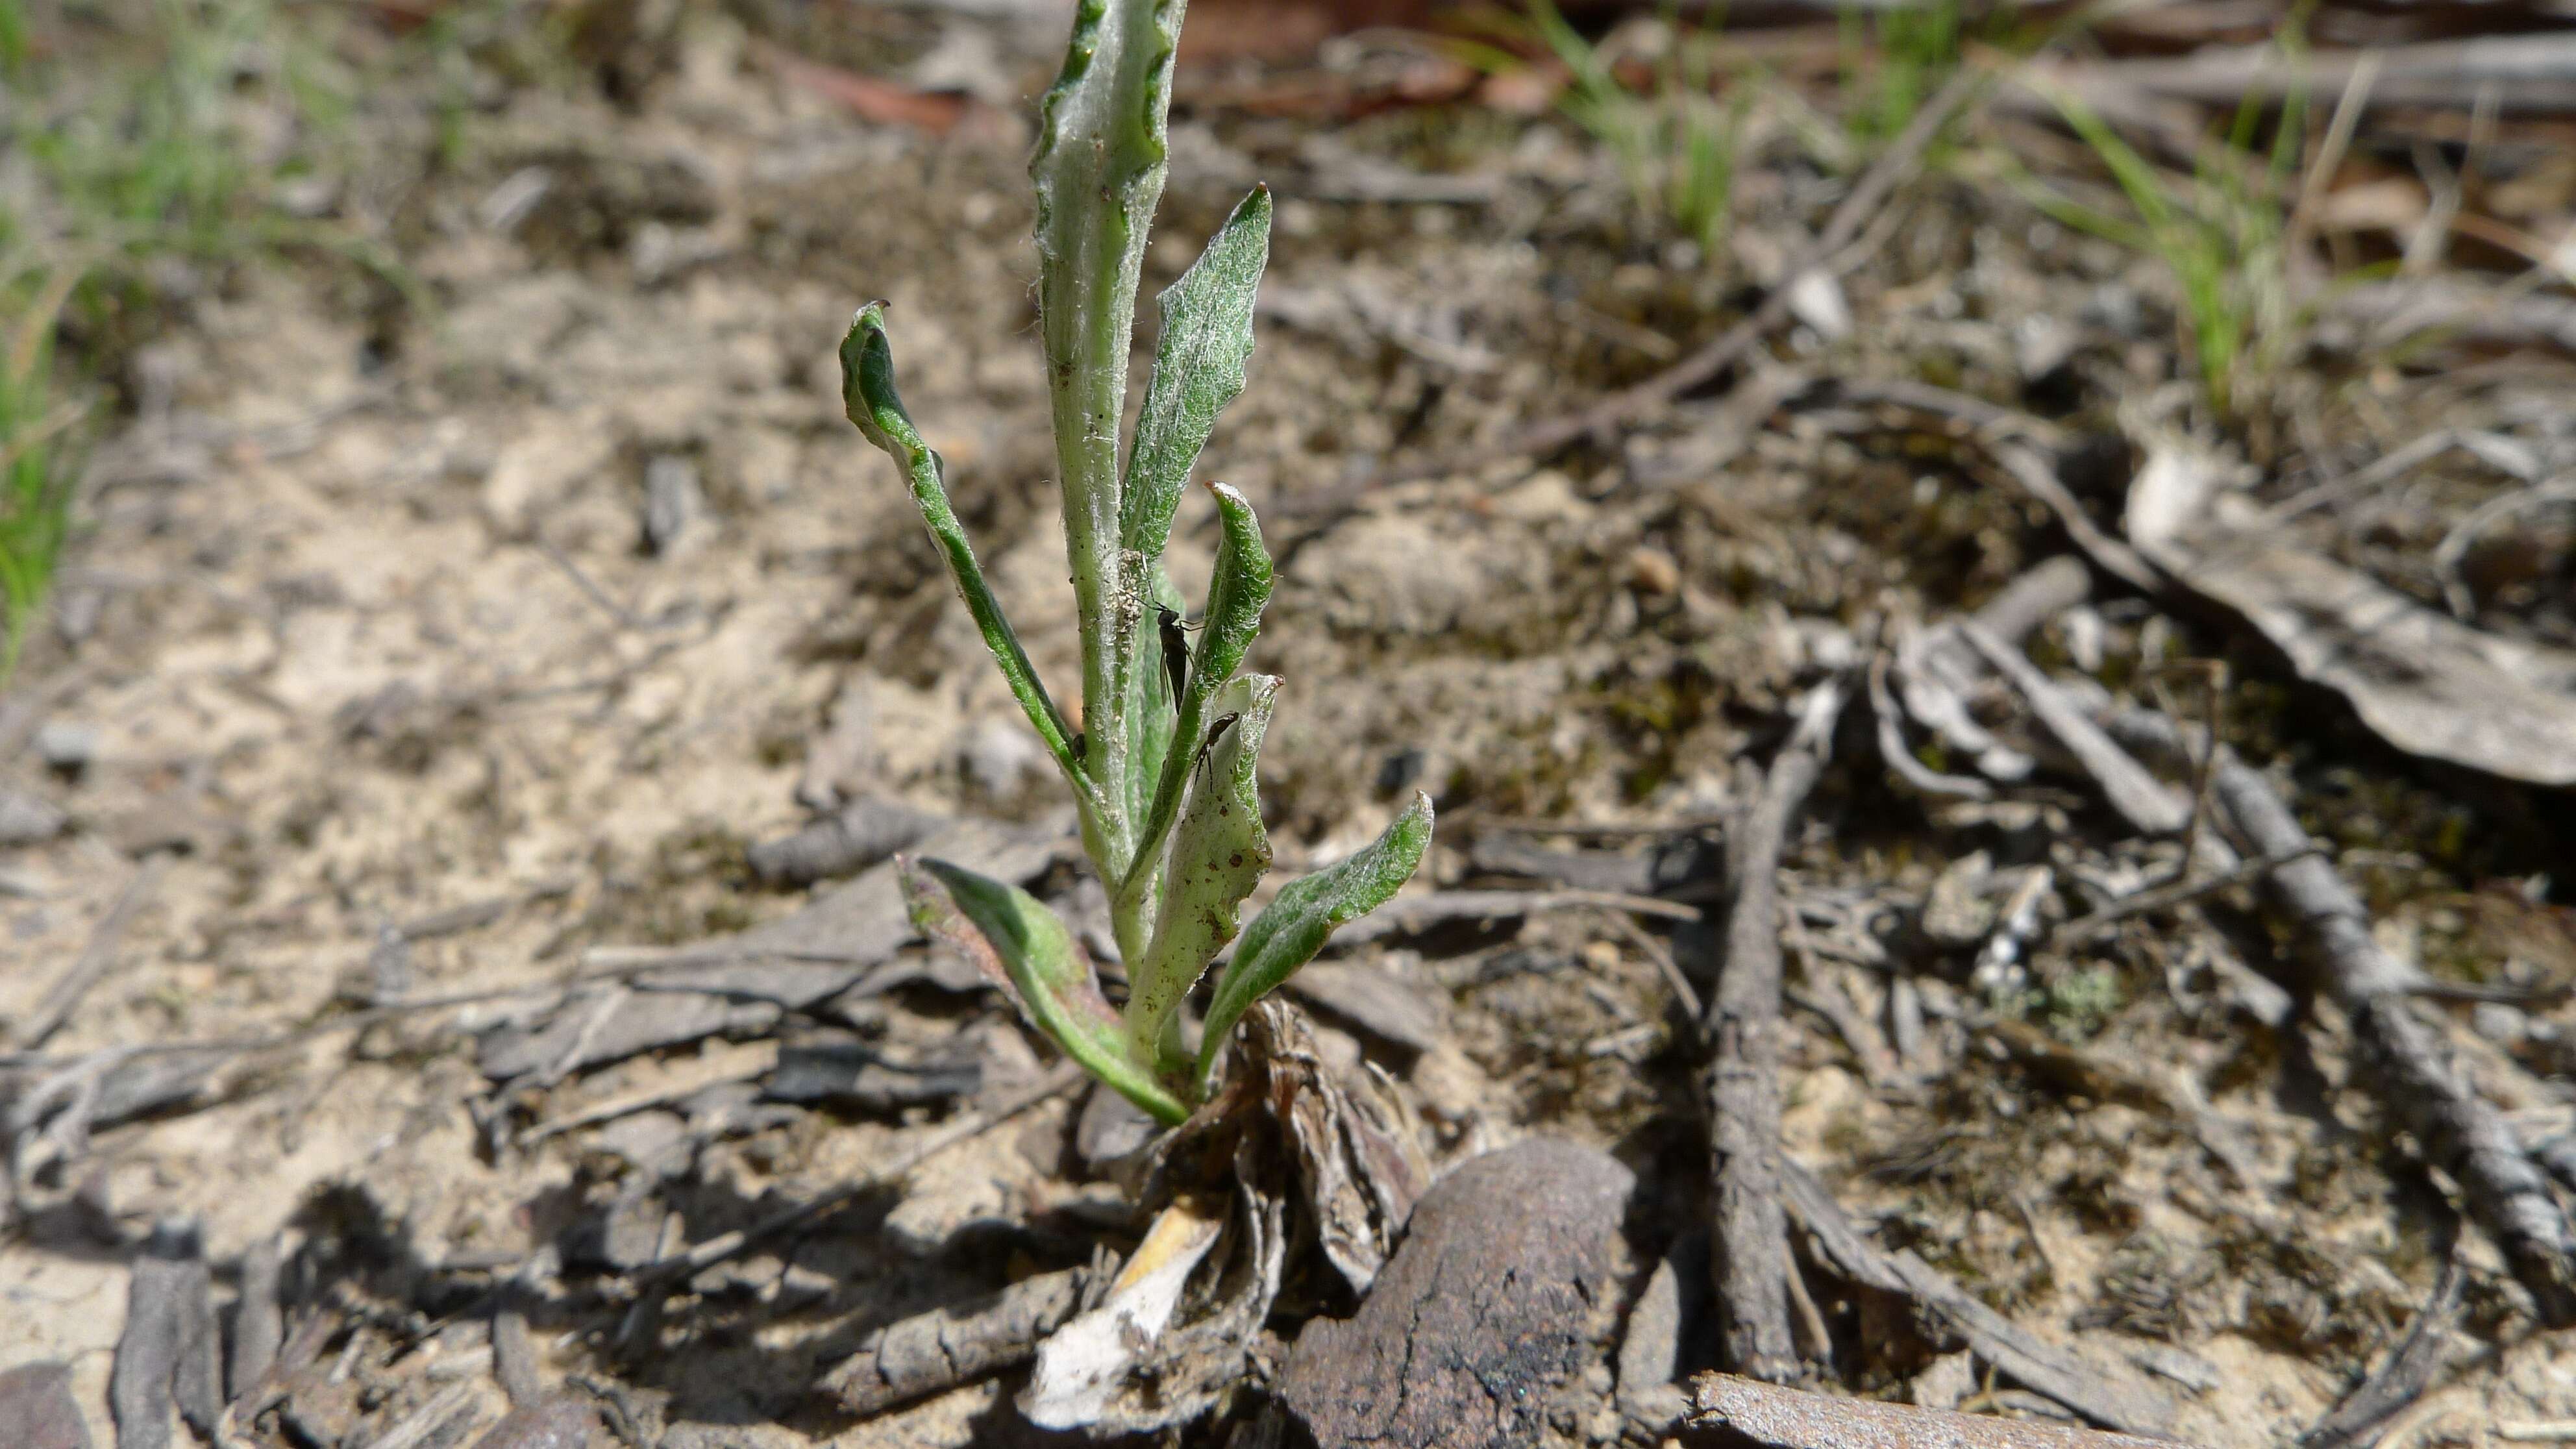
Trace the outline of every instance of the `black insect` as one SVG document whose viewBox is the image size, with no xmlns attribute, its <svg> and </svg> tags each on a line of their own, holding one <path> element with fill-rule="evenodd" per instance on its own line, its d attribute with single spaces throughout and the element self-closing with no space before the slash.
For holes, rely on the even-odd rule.
<svg viewBox="0 0 2576 1449">
<path fill-rule="evenodd" d="M 1189 669 L 1189 654 L 1186 636 L 1187 626 L 1178 612 L 1158 604 L 1157 611 L 1164 666 L 1172 697 L 1176 701 L 1182 697 Z"/>
</svg>

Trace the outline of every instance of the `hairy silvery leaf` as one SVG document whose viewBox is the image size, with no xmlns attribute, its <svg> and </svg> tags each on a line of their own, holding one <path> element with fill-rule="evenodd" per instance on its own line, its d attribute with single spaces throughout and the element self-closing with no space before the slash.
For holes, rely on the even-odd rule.
<svg viewBox="0 0 2576 1449">
<path fill-rule="evenodd" d="M 1120 626 L 1116 583 L 1120 503 L 1118 447 L 1139 271 L 1150 220 L 1164 183 L 1171 70 L 1183 0 L 1080 0 L 1063 67 L 1042 104 L 1040 136 L 1031 164 L 1036 200 L 1040 324 L 1064 498 L 1063 511 L 1082 642 L 1088 756 L 1094 775 L 1114 790 L 1127 774 L 1128 737 L 1117 721 L 1127 704 L 1113 676 Z"/>
<path fill-rule="evenodd" d="M 1024 890 L 941 861 L 904 858 L 899 863 L 900 878 L 913 922 L 924 934 L 960 950 L 985 973 L 1013 991 L 1029 1021 L 1084 1067 L 1160 1121 L 1182 1121 L 1188 1109 L 1129 1053 L 1120 1016 L 1102 995 L 1089 957 L 1053 913 Z"/>
<path fill-rule="evenodd" d="M 1221 536 L 1205 615 L 1178 706 L 1172 749 L 1165 759 L 1136 858 L 1121 896 L 1138 900 L 1151 879 L 1151 863 L 1180 805 L 1191 742 L 1202 738 L 1212 717 L 1208 701 L 1232 676 L 1258 632 L 1260 616 L 1273 588 L 1274 571 L 1251 506 L 1235 491 L 1219 483 L 1209 485 L 1220 512 Z"/>
<path fill-rule="evenodd" d="M 1414 802 L 1375 841 L 1339 864 L 1290 884 L 1246 927 L 1212 999 L 1196 1073 L 1202 1092 L 1232 1027 L 1252 1005 L 1277 987 L 1318 952 L 1334 930 L 1383 904 L 1412 876 L 1428 846 L 1434 823 L 1430 797 L 1417 792 Z"/>
<path fill-rule="evenodd" d="M 1253 308 L 1266 261 L 1272 206 L 1267 187 L 1258 187 L 1241 202 L 1192 266 L 1158 298 L 1161 327 L 1157 354 L 1128 461 L 1121 516 L 1121 545 L 1156 560 L 1164 550 L 1182 491 L 1222 409 L 1243 391 L 1253 343 Z"/>
<path fill-rule="evenodd" d="M 1268 869 L 1273 856 L 1262 821 L 1257 789 L 1258 757 L 1280 683 L 1275 677 L 1255 675 L 1236 679 L 1215 696 L 1216 713 L 1204 743 L 1187 746 L 1197 760 L 1188 766 L 1188 791 L 1163 871 L 1160 912 L 1150 948 L 1130 969 L 1131 994 L 1126 1010 L 1132 1041 L 1140 1051 L 1159 1051 L 1166 1025 L 1216 954 L 1238 932 L 1241 904 Z M 1168 1064 L 1175 1072 L 1188 1065 L 1185 1057 Z"/>
<path fill-rule="evenodd" d="M 995 661 L 1041 739 L 1074 788 L 1088 818 L 1096 812 L 1096 801 L 1064 720 L 1044 688 L 1000 604 L 988 586 L 965 533 L 950 504 L 944 482 L 944 460 L 924 444 L 897 391 L 882 302 L 871 302 L 858 312 L 840 347 L 846 413 L 867 439 L 888 453 L 905 470 L 916 505 Z"/>
</svg>

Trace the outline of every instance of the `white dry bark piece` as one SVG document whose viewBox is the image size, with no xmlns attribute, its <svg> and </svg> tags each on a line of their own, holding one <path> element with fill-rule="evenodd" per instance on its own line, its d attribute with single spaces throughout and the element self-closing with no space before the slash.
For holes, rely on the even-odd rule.
<svg viewBox="0 0 2576 1449">
<path fill-rule="evenodd" d="M 2125 524 L 2132 546 L 2183 586 L 2247 620 L 2287 657 L 2303 678 L 2341 693 L 2373 731 L 2398 749 L 2524 783 L 2552 786 L 2576 785 L 2576 652 L 2511 640 L 2468 627 L 2354 570 L 2282 541 L 2276 530 L 2254 527 L 2251 507 L 2227 488 L 2223 466 L 2178 446 L 2155 446 L 2132 487 Z"/>
<path fill-rule="evenodd" d="M 1078 1428 L 1097 1422 L 1105 1413 L 1124 1376 L 1171 1323 L 1191 1274 L 1219 1241 L 1225 1222 L 1223 1205 L 1202 1208 L 1186 1200 L 1163 1210 L 1099 1307 L 1069 1321 L 1039 1348 L 1033 1379 L 1020 1404 L 1029 1421 L 1047 1429 Z"/>
</svg>

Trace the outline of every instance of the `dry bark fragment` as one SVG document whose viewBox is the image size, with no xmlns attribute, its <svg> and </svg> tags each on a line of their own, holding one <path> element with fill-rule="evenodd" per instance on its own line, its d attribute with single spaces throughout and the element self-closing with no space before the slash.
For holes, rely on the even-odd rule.
<svg viewBox="0 0 2576 1449">
<path fill-rule="evenodd" d="M 240 1286 L 227 1365 L 227 1382 L 230 1399 L 238 1401 L 260 1382 L 273 1364 L 284 1336 L 279 1292 L 282 1266 L 282 1242 L 272 1236 L 255 1243 L 245 1255 L 240 1265 Z"/>
<path fill-rule="evenodd" d="M 1688 1443 L 1718 1449 L 1949 1449 L 2176 1449 L 2173 1441 L 1868 1400 L 1833 1397 L 1726 1375 L 1706 1374 L 1694 1382 L 1694 1414 L 1685 1424 Z"/>
<path fill-rule="evenodd" d="M 53 1361 L 20 1366 L 0 1373 L 0 1444 L 15 1449 L 91 1449 L 91 1440 L 71 1387 L 69 1366 Z"/>
<path fill-rule="evenodd" d="M 1311 1321 L 1289 1356 L 1280 1392 L 1286 1407 L 1324 1449 L 1365 1444 L 1393 1449 L 1473 1449 L 1530 1443 L 1567 1396 L 1595 1401 L 1604 1396 L 1580 1383 L 1587 1369 L 1597 1370 L 1614 1320 L 1625 1255 L 1619 1224 L 1635 1178 L 1623 1165 L 1592 1148 L 1535 1138 L 1472 1160 L 1431 1189 L 1415 1209 L 1407 1236 L 1352 1319 Z"/>
<path fill-rule="evenodd" d="M 109 1386 L 110 1409 L 117 1426 L 118 1449 L 161 1449 L 170 1443 L 170 1412 L 174 1404 L 188 1424 L 202 1435 L 210 1435 L 222 1408 L 217 1401 L 218 1351 L 209 1272 L 195 1223 L 171 1220 L 156 1227 L 132 1271 L 126 1325 L 115 1352 Z"/>
<path fill-rule="evenodd" d="M 1038 1275 L 960 1307 L 939 1309 L 895 1322 L 877 1331 L 824 1378 L 820 1389 L 853 1415 L 865 1416 L 1017 1366 L 1033 1357 L 1040 1341 L 1079 1312 L 1097 1276 L 1090 1268 L 1078 1268 Z"/>
</svg>

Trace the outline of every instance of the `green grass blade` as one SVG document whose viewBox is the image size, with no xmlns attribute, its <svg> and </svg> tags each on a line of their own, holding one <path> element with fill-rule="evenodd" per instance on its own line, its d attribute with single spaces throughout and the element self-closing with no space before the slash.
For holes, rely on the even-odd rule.
<svg viewBox="0 0 2576 1449">
<path fill-rule="evenodd" d="M 1371 844 L 1339 864 L 1291 883 L 1246 928 L 1213 996 L 1195 1074 L 1203 1094 L 1231 1029 L 1251 1006 L 1280 985 L 1320 950 L 1334 930 L 1385 903 L 1413 875 L 1430 843 L 1434 811 L 1428 796 L 1417 793 L 1413 803 Z"/>
</svg>

